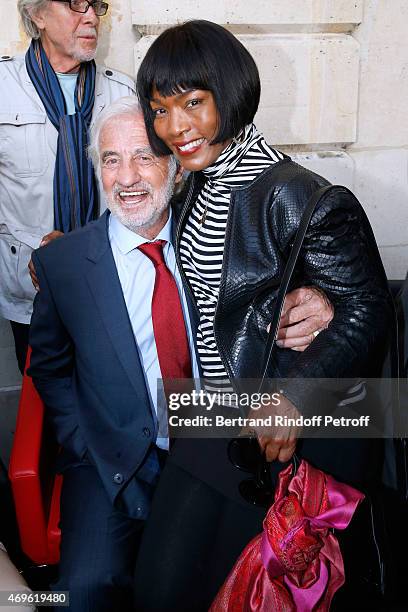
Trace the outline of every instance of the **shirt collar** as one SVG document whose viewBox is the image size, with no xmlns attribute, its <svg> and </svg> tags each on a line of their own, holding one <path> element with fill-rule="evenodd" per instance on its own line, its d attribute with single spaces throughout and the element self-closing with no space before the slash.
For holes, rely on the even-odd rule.
<svg viewBox="0 0 408 612">
<path fill-rule="evenodd" d="M 231 143 L 224 149 L 218 158 L 214 161 L 212 165 L 203 170 L 204 175 L 209 179 L 213 181 L 219 181 L 234 171 L 254 144 L 262 138 L 261 134 L 257 130 L 254 124 L 250 124 L 244 127 L 239 139 L 232 139 Z"/>
<path fill-rule="evenodd" d="M 114 240 L 116 245 L 124 256 L 144 243 L 153 242 L 157 240 L 164 240 L 168 243 L 172 243 L 171 236 L 171 232 L 172 212 L 170 207 L 169 209 L 169 218 L 165 225 L 154 239 L 150 241 L 124 226 L 115 215 L 110 214 L 109 221 L 109 234 L 110 240 Z"/>
</svg>

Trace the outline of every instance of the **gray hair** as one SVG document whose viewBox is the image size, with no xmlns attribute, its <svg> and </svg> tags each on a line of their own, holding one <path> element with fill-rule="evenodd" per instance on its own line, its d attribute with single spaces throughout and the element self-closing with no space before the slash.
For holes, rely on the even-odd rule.
<svg viewBox="0 0 408 612">
<path fill-rule="evenodd" d="M 143 120 L 143 115 L 141 107 L 136 96 L 127 96 L 119 99 L 104 108 L 97 118 L 90 131 L 90 142 L 87 153 L 99 175 L 100 171 L 100 162 L 99 145 L 100 135 L 107 122 L 118 116 L 127 115 L 140 115 Z M 169 156 L 169 170 L 172 171 L 177 163 L 173 155 Z"/>
<path fill-rule="evenodd" d="M 24 30 L 28 37 L 35 39 L 40 38 L 40 32 L 37 27 L 32 18 L 32 15 L 36 13 L 40 9 L 46 6 L 48 0 L 18 0 L 17 6 L 20 16 Z"/>
</svg>

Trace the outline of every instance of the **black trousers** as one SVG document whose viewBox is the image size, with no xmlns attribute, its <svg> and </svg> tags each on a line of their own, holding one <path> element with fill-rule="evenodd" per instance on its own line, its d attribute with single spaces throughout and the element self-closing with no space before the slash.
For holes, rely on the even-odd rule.
<svg viewBox="0 0 408 612">
<path fill-rule="evenodd" d="M 226 452 L 222 453 L 222 440 L 193 440 L 188 446 L 195 473 L 188 472 L 169 460 L 163 472 L 154 497 L 151 514 L 142 538 L 135 574 L 135 609 L 142 612 L 191 612 L 204 612 L 208 609 L 241 552 L 254 536 L 261 533 L 266 509 L 256 507 L 222 493 L 222 481 L 233 476 L 233 469 L 229 464 Z M 339 440 L 305 440 L 299 445 L 303 456 L 343 481 L 359 486 L 373 480 L 381 461 L 381 440 L 378 449 L 375 441 Z M 360 570 L 366 575 L 367 561 L 372 546 L 370 509 L 365 503 L 345 532 L 341 534 L 341 546 L 345 553 L 346 583 L 333 603 L 333 610 L 344 610 L 357 601 L 368 603 L 372 588 L 365 589 L 365 576 L 360 576 Z M 199 468 L 206 464 L 209 474 L 199 475 Z M 236 470 L 239 481 L 249 475 Z M 202 464 L 195 460 L 204 459 Z"/>
<path fill-rule="evenodd" d="M 155 494 L 152 510 L 142 540 L 135 572 L 135 610 L 146 612 L 196 612 L 207 611 L 211 603 L 242 550 L 251 539 L 261 532 L 265 509 L 237 503 L 175 465 L 168 462 L 164 470 Z"/>
<path fill-rule="evenodd" d="M 20 372 L 23 374 L 24 370 L 28 347 L 29 341 L 29 325 L 10 321 L 10 323 L 14 339 L 15 347 L 15 351 Z"/>
<path fill-rule="evenodd" d="M 68 590 L 70 595 L 70 610 L 77 612 L 127 612 L 132 610 L 133 590 L 133 573 L 144 521 L 136 520 L 113 508 L 95 468 L 91 465 L 80 465 L 65 470 L 61 500 L 61 554 L 58 581 L 51 586 L 55 590 Z"/>
</svg>

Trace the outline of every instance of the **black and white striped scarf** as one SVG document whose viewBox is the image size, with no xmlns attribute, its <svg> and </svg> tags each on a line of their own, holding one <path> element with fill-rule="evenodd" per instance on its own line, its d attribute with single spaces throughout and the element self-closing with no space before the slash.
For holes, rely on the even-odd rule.
<svg viewBox="0 0 408 612">
<path fill-rule="evenodd" d="M 263 137 L 256 129 L 254 125 L 247 125 L 240 141 L 233 140 L 214 163 L 204 171 L 206 181 L 192 209 L 181 238 L 180 251 L 182 266 L 191 286 L 200 314 L 197 336 L 197 347 L 207 389 L 230 389 L 227 373 L 222 362 L 216 345 L 213 322 L 218 299 L 223 257 L 225 236 L 231 193 L 231 189 L 242 187 L 255 179 L 259 174 L 284 157 L 281 153 L 268 146 Z"/>
</svg>

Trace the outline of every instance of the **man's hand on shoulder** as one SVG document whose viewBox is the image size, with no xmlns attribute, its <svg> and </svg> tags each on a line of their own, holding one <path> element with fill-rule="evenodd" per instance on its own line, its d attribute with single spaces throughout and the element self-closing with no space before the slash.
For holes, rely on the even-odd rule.
<svg viewBox="0 0 408 612">
<path fill-rule="evenodd" d="M 294 290 L 286 295 L 277 338 L 277 345 L 281 348 L 289 348 L 298 351 L 304 351 L 314 339 L 317 334 L 328 326 L 334 315 L 334 309 L 324 292 L 315 287 L 304 287 Z"/>
<path fill-rule="evenodd" d="M 54 230 L 43 237 L 40 243 L 40 247 L 44 246 L 55 239 L 60 237 L 64 235 L 63 232 L 57 231 L 59 230 Z M 32 259 L 30 259 L 28 266 L 29 271 L 32 283 L 36 291 L 39 291 L 40 289 L 34 265 Z"/>
</svg>

